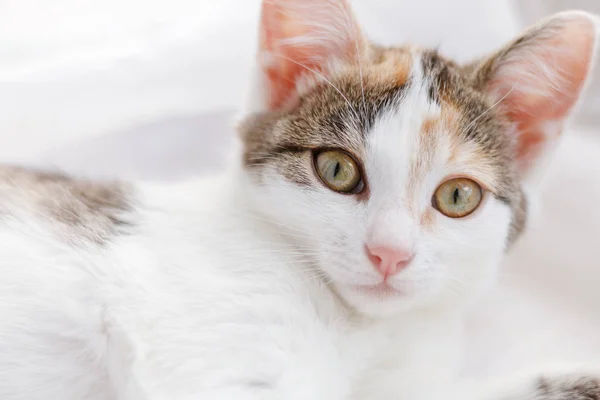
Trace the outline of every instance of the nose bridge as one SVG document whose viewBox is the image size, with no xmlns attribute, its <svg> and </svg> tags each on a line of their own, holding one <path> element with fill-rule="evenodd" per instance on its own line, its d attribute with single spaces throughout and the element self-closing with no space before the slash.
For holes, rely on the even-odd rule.
<svg viewBox="0 0 600 400">
<path fill-rule="evenodd" d="M 389 204 L 379 206 L 370 216 L 367 242 L 375 246 L 387 246 L 407 248 L 412 248 L 415 224 L 407 209 L 400 204 Z"/>
<path fill-rule="evenodd" d="M 421 161 L 422 153 L 421 127 L 424 119 L 424 109 L 428 109 L 420 88 L 415 87 L 401 109 L 380 120 L 369 136 L 369 160 L 367 165 L 371 180 L 371 194 L 367 208 L 368 221 L 367 228 L 367 241 L 374 246 L 390 246 L 412 248 L 418 229 L 419 212 L 418 195 L 421 187 L 414 182 L 423 179 L 421 172 L 427 170 Z"/>
</svg>

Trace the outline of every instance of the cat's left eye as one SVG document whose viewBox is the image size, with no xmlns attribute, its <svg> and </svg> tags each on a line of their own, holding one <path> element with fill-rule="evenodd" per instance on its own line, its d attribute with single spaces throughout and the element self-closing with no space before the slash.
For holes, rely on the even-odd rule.
<svg viewBox="0 0 600 400">
<path fill-rule="evenodd" d="M 337 192 L 344 193 L 357 193 L 361 191 L 363 187 L 361 172 L 357 162 L 349 155 L 343 151 L 339 150 L 326 150 L 315 155 L 315 167 L 320 178 L 329 188 Z"/>
<path fill-rule="evenodd" d="M 483 196 L 483 192 L 481 186 L 473 180 L 466 178 L 455 178 L 446 181 L 439 186 L 436 190 L 433 197 L 432 202 L 433 207 L 445 215 L 451 218 L 461 218 L 466 216 L 475 211 L 481 202 Z"/>
</svg>

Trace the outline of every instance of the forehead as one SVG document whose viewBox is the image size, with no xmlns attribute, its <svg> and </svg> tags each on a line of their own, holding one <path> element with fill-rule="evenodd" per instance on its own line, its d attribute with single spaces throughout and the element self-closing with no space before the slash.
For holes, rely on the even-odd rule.
<svg viewBox="0 0 600 400">
<path fill-rule="evenodd" d="M 442 59 L 434 52 L 424 53 L 414 53 L 406 84 L 402 89 L 401 103 L 396 107 L 380 108 L 378 114 L 362 139 L 361 157 L 371 175 L 376 174 L 383 178 L 392 174 L 395 179 L 385 179 L 388 188 L 395 185 L 400 187 L 400 192 L 410 196 L 425 184 L 437 185 L 443 180 L 451 177 L 466 176 L 475 179 L 501 198 L 505 195 L 508 186 L 512 185 L 511 176 L 507 172 L 510 168 L 509 146 L 500 123 L 487 113 L 490 109 L 483 98 L 471 89 L 460 75 L 453 64 Z"/>
</svg>

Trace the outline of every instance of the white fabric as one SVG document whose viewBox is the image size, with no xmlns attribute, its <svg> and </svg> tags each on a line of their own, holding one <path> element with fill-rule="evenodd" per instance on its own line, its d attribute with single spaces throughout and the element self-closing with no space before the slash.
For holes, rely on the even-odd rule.
<svg viewBox="0 0 600 400">
<path fill-rule="evenodd" d="M 234 134 L 230 126 L 232 112 L 243 98 L 255 45 L 259 0 L 53 0 L 3 0 L 0 7 L 0 160 L 57 166 L 83 175 L 172 180 L 221 167 L 223 151 Z M 539 221 L 532 226 L 507 266 L 503 284 L 480 305 L 470 326 L 467 372 L 484 374 L 505 370 L 537 360 L 600 357 L 600 300 L 593 285 L 600 280 L 597 239 L 600 235 L 600 216 L 596 206 L 600 199 L 600 140 L 578 128 L 566 139 L 550 172 Z M 479 56 L 512 37 L 534 15 L 545 15 L 544 0 L 524 2 L 467 0 L 357 0 L 352 2 L 368 34 L 375 40 L 389 44 L 409 40 L 426 45 L 439 45 L 443 52 L 462 60 Z"/>
</svg>

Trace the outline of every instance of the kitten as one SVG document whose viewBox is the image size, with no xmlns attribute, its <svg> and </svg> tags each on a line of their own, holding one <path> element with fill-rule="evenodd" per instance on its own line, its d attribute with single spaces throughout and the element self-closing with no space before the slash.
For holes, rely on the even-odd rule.
<svg viewBox="0 0 600 400">
<path fill-rule="evenodd" d="M 581 12 L 561 13 L 534 27 L 493 55 L 468 65 L 457 65 L 434 51 L 411 46 L 386 49 L 370 43 L 360 32 L 346 0 L 263 0 L 258 73 L 248 114 L 239 125 L 242 146 L 238 158 L 222 176 L 172 186 L 95 182 L 10 167 L 0 169 L 0 399 L 40 399 L 313 399 L 317 400 L 444 399 L 501 400 L 600 399 L 600 370 L 537 371 L 492 382 L 464 382 L 457 379 L 463 311 L 494 281 L 500 260 L 525 227 L 528 204 L 523 190 L 553 146 L 584 87 L 593 59 L 597 33 L 596 18 Z"/>
</svg>

